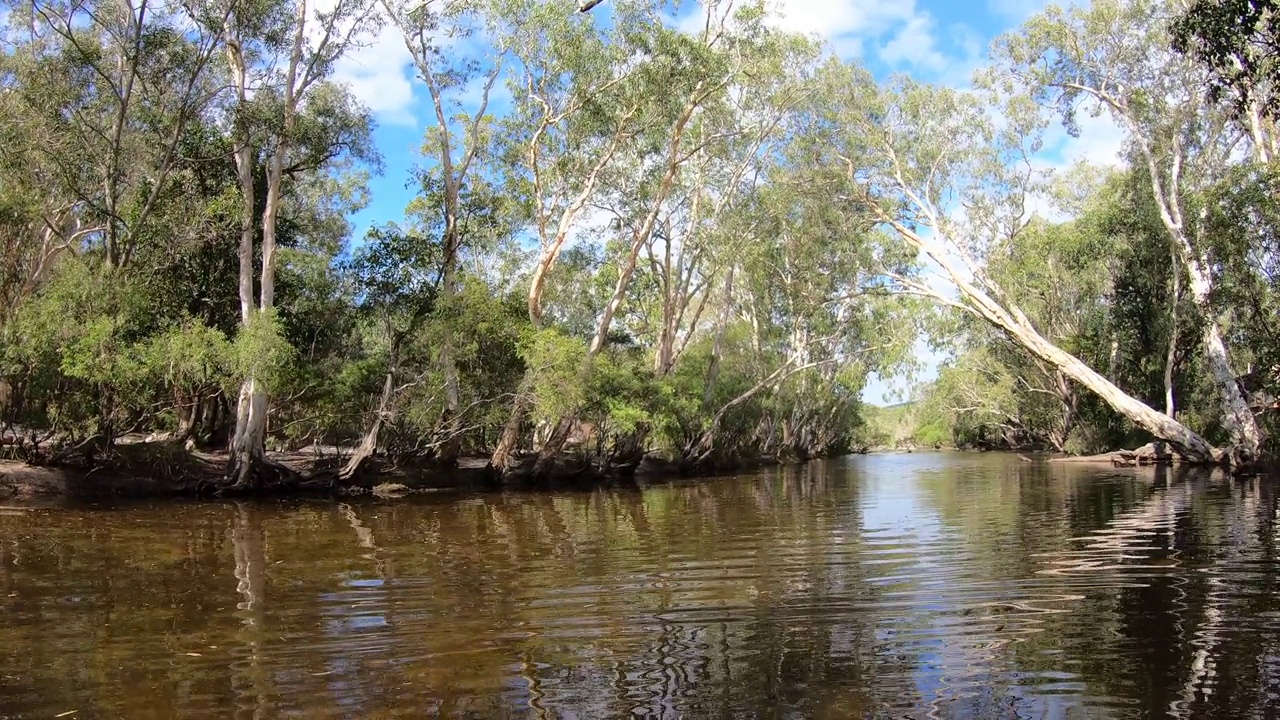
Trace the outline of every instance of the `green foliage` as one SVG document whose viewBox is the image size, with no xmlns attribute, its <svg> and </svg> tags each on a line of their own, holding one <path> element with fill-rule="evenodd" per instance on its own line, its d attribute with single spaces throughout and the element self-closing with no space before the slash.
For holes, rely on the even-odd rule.
<svg viewBox="0 0 1280 720">
<path fill-rule="evenodd" d="M 530 329 L 522 336 L 519 345 L 520 357 L 528 369 L 534 403 L 533 417 L 538 420 L 554 423 L 562 417 L 573 413 L 584 404 L 587 394 L 582 381 L 583 359 L 586 355 L 586 342 L 580 338 L 571 336 L 555 328 Z"/>
<path fill-rule="evenodd" d="M 1271 127 L 1214 104 L 1202 88 L 1214 75 L 1235 100 L 1258 100 L 1273 10 L 1250 32 L 1201 2 L 1184 18 L 1179 42 L 1201 62 L 1151 50 L 1169 44 L 1172 7 L 1144 0 L 1098 0 L 1088 7 L 1049 9 L 997 43 L 994 63 L 966 93 L 899 76 L 879 83 L 865 69 L 823 55 L 813 41 L 781 32 L 764 3 L 698 6 L 707 16 L 691 33 L 657 20 L 672 8 L 656 0 L 617 0 L 606 21 L 565 4 L 520 0 L 381 7 L 345 0 L 321 15 L 306 14 L 311 42 L 289 63 L 298 5 L 275 0 L 228 6 L 213 1 L 153 9 L 136 24 L 96 0 L 83 6 L 11 7 L 0 64 L 0 242 L 0 378 L 12 389 L 3 420 L 69 433 L 186 428 L 212 439 L 232 425 L 239 385 L 252 378 L 269 392 L 275 444 L 352 443 L 377 426 L 379 451 L 393 458 L 429 457 L 451 443 L 484 454 L 512 419 L 525 452 L 567 416 L 595 427 L 594 459 L 658 450 L 692 468 L 758 456 L 801 458 L 900 443 L 1086 451 L 1143 440 L 1137 428 L 1019 340 L 1014 323 L 1101 373 L 1135 399 L 1163 408 L 1167 373 L 1181 420 L 1217 442 L 1228 437 L 1199 342 L 1211 320 L 1220 326 L 1258 412 L 1280 392 L 1280 193 L 1265 151 L 1246 164 L 1229 148 L 1252 147 Z M 349 248 L 354 213 L 368 204 L 367 174 L 381 169 L 369 112 L 330 73 L 359 36 L 310 33 L 334 18 L 363 30 L 384 19 L 403 35 L 440 114 L 423 133 L 423 161 L 409 179 L 417 192 L 399 223 L 380 222 Z M 1081 132 L 1080 112 L 1109 113 L 1131 131 L 1132 170 L 1112 175 L 1082 166 L 1050 178 L 1034 159 L 1051 113 Z M 926 331 L 954 356 L 908 409 L 870 410 L 859 400 L 869 375 L 913 372 L 917 339 Z M 960 289 L 972 279 L 996 308 L 936 288 L 945 275 Z M 1190 297 L 1189 257 L 1209 268 L 1208 297 Z M 259 87 L 237 93 L 232 59 L 240 49 Z M 475 102 L 489 80 L 510 90 L 511 104 Z M 1247 50 L 1243 72 L 1225 76 L 1222 56 Z M 272 292 L 266 293 L 265 239 L 275 238 Z M 1048 201 L 1062 222 L 1030 215 L 1031 201 Z M 241 281 L 252 305 L 274 299 L 241 321 Z"/>
<path fill-rule="evenodd" d="M 1212 98 L 1216 101 L 1229 101 L 1240 114 L 1247 115 L 1251 106 L 1261 107 L 1267 115 L 1275 117 L 1280 109 L 1280 97 L 1274 93 L 1273 83 L 1278 63 L 1277 50 L 1280 46 L 1280 8 L 1274 0 L 1258 0 L 1223 2 L 1211 0 L 1195 0 L 1175 22 L 1172 30 L 1173 46 L 1180 52 L 1192 55 L 1212 71 L 1213 89 Z"/>
<path fill-rule="evenodd" d="M 295 348 L 285 339 L 279 319 L 273 311 L 259 312 L 253 315 L 234 340 L 232 378 L 241 381 L 253 380 L 263 384 L 268 388 L 281 388 L 287 386 L 291 370 L 296 366 L 297 356 Z"/>
</svg>

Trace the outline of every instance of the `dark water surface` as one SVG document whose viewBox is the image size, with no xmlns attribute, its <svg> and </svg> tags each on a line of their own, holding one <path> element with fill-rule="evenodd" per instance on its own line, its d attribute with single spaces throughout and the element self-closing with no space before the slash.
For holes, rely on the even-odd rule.
<svg viewBox="0 0 1280 720">
<path fill-rule="evenodd" d="M 1273 481 L 1028 465 L 1008 456 L 939 454 L 857 458 L 731 478 L 579 493 L 446 493 L 388 502 L 195 503 L 72 509 L 0 509 L 0 717 L 146 718 L 397 717 L 978 717 L 983 718 L 1276 717 L 1280 711 L 1280 568 L 1277 564 L 1277 495 Z"/>
</svg>

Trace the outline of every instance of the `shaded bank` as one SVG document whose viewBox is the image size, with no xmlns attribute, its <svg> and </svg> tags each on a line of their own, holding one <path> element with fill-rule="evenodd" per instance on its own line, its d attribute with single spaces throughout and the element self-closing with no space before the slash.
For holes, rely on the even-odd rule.
<svg viewBox="0 0 1280 720">
<path fill-rule="evenodd" d="M 0 498 L 65 497 L 69 498 L 140 497 L 190 497 L 394 494 L 452 488 L 512 487 L 526 489 L 547 489 L 600 486 L 619 481 L 714 475 L 773 466 L 802 464 L 813 458 L 770 456 L 721 458 L 713 462 L 682 463 L 647 454 L 636 466 L 625 468 L 601 468 L 583 456 L 565 454 L 558 458 L 552 473 L 544 477 L 534 478 L 535 455 L 520 458 L 514 472 L 499 473 L 482 457 L 464 457 L 451 467 L 426 462 L 409 465 L 389 465 L 382 457 L 367 461 L 359 474 L 344 479 L 340 473 L 347 457 L 334 453 L 310 452 L 270 453 L 267 458 L 287 471 L 282 482 L 252 490 L 235 489 L 225 483 L 228 454 L 190 451 L 168 442 L 143 443 L 118 446 L 109 462 L 37 465 L 13 460 L 0 460 Z"/>
</svg>

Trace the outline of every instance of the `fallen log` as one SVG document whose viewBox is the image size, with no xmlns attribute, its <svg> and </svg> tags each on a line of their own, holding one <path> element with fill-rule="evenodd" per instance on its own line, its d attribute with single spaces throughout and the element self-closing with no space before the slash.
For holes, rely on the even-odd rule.
<svg viewBox="0 0 1280 720">
<path fill-rule="evenodd" d="M 1133 450 L 1127 450 L 1123 449 L 1097 455 L 1054 458 L 1050 459 L 1050 463 L 1095 464 L 1108 464 L 1114 467 L 1132 467 L 1156 465 L 1169 465 L 1182 460 L 1163 442 L 1153 442 Z"/>
</svg>

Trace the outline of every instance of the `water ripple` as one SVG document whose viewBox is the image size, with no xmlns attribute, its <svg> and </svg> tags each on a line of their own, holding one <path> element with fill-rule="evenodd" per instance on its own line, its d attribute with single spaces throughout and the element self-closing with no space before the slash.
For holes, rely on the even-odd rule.
<svg viewBox="0 0 1280 720">
<path fill-rule="evenodd" d="M 592 493 L 494 493 L 364 504 L 200 505 L 30 512 L 0 515 L 0 716 L 47 717 L 74 710 L 78 717 L 667 717 L 1268 717 L 1280 714 L 1280 563 L 1273 486 L 1194 476 L 1148 477 L 1034 467 L 996 455 L 866 457 L 783 472 Z"/>
</svg>

